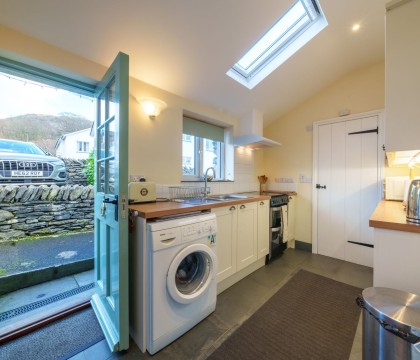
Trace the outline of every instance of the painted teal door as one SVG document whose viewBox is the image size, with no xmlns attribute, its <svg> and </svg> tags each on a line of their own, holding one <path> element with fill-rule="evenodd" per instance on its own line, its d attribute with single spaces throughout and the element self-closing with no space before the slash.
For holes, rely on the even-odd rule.
<svg viewBox="0 0 420 360">
<path fill-rule="evenodd" d="M 111 351 L 119 351 L 129 348 L 128 287 L 128 225 L 127 202 L 128 174 L 128 85 L 129 72 L 128 67 L 128 56 L 120 52 L 98 86 L 96 94 L 95 151 L 95 202 L 94 216 L 95 224 L 94 228 L 95 268 L 95 293 L 92 298 L 91 303 L 110 347 Z"/>
</svg>

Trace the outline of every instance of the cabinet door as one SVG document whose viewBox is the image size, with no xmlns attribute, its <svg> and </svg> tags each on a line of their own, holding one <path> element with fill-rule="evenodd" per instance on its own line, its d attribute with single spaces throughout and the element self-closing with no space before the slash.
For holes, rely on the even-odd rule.
<svg viewBox="0 0 420 360">
<path fill-rule="evenodd" d="M 288 238 L 287 238 L 290 243 L 291 247 L 295 247 L 294 246 L 293 240 L 295 240 L 295 222 L 296 196 L 289 196 L 288 211 L 287 210 L 288 218 Z"/>
<path fill-rule="evenodd" d="M 258 203 L 258 256 L 257 254 L 258 259 L 264 257 L 268 254 L 269 250 L 269 200 L 264 200 L 259 202 Z"/>
<path fill-rule="evenodd" d="M 238 205 L 238 217 L 237 248 L 237 270 L 243 269 L 257 260 L 257 202 L 249 203 Z"/>
<path fill-rule="evenodd" d="M 217 241 L 216 245 L 217 253 L 217 283 L 227 278 L 235 273 L 237 268 L 236 259 L 237 258 L 236 251 L 237 229 L 237 206 L 230 206 L 226 207 L 211 209 L 216 214 L 217 220 Z"/>
<path fill-rule="evenodd" d="M 418 18 L 420 11 L 420 1 L 410 1 L 387 11 L 386 16 L 385 76 L 386 80 L 385 96 L 386 116 L 385 146 L 387 151 L 415 150 L 419 148 L 420 116 L 420 73 L 419 69 L 420 49 L 419 43 L 420 25 Z"/>
</svg>

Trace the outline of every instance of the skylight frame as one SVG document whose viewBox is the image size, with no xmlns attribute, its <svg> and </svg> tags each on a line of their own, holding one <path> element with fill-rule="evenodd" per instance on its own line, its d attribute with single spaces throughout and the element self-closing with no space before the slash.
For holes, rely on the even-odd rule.
<svg viewBox="0 0 420 360">
<path fill-rule="evenodd" d="M 297 0 L 280 18 L 245 54 L 242 58 L 230 68 L 226 74 L 251 90 L 254 87 L 267 76 L 296 52 L 328 25 L 327 21 L 317 0 Z M 276 27 L 281 28 L 281 22 L 287 21 L 287 19 L 293 11 L 299 10 L 298 7 L 302 11 L 301 16 L 294 21 L 286 30 L 276 35 L 275 39 L 268 43 L 251 61 L 247 59 L 250 53 L 254 52 L 256 48 L 260 47 L 260 42 L 270 37 L 272 32 L 276 31 Z"/>
</svg>

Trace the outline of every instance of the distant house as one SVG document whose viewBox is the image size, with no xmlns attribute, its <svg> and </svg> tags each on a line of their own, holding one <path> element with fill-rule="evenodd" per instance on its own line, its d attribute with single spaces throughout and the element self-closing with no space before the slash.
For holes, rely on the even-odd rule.
<svg viewBox="0 0 420 360">
<path fill-rule="evenodd" d="M 93 149 L 94 145 L 94 139 L 91 135 L 91 128 L 82 130 L 62 135 L 57 141 L 55 145 L 56 152 L 56 156 L 61 158 L 78 159 L 87 159 L 89 152 Z"/>
</svg>

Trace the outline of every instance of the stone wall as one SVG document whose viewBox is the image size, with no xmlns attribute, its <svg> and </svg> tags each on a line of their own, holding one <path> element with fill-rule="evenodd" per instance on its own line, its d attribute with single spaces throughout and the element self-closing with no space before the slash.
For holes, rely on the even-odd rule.
<svg viewBox="0 0 420 360">
<path fill-rule="evenodd" d="M 72 231 L 93 231 L 94 221 L 94 190 L 92 185 L 86 186 L 68 184 L 63 186 L 51 185 L 14 185 L 0 186 L 0 242 L 15 239 L 21 239 L 28 236 L 41 235 L 49 235 L 69 232 Z"/>
<path fill-rule="evenodd" d="M 65 162 L 67 173 L 67 179 L 68 179 L 67 183 L 72 184 L 87 185 L 87 178 L 84 169 L 86 162 L 86 160 L 65 159 L 61 159 Z"/>
</svg>

